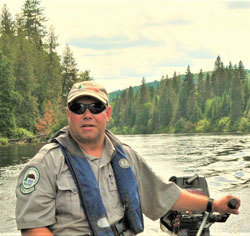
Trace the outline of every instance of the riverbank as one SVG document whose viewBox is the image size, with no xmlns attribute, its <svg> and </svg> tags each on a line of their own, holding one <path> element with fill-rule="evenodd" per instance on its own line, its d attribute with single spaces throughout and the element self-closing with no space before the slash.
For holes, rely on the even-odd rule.
<svg viewBox="0 0 250 236">
<path fill-rule="evenodd" d="M 32 137 L 23 138 L 15 139 L 9 139 L 8 142 L 10 144 L 27 143 L 39 143 L 47 141 L 49 139 L 50 135 L 46 134 L 41 134 L 43 135 L 39 135 Z"/>
<path fill-rule="evenodd" d="M 47 141 L 50 137 L 50 135 L 48 134 L 41 134 L 43 135 L 38 135 L 30 137 L 18 138 L 10 139 L 2 137 L 0 139 L 0 147 L 1 145 L 16 144 L 33 143 L 42 143 Z"/>
</svg>

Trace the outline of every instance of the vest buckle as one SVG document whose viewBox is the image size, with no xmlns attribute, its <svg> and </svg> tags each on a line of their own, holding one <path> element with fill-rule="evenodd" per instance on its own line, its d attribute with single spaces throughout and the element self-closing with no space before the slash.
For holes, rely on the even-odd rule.
<svg viewBox="0 0 250 236">
<path fill-rule="evenodd" d="M 122 233 L 125 232 L 128 228 L 124 218 L 121 219 L 117 222 L 113 223 L 111 226 L 111 228 L 114 234 L 114 236 L 121 236 L 125 235 Z"/>
</svg>

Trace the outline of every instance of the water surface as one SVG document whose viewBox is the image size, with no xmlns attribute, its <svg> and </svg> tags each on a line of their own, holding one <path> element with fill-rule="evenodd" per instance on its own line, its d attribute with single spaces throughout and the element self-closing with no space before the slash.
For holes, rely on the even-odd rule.
<svg viewBox="0 0 250 236">
<path fill-rule="evenodd" d="M 250 215 L 249 211 L 250 207 L 250 135 L 183 135 L 160 134 L 156 135 L 137 135 L 117 136 L 124 142 L 128 144 L 132 147 L 142 156 L 143 156 L 156 173 L 166 180 L 173 176 L 190 176 L 196 173 L 206 177 L 209 187 L 211 197 L 217 198 L 227 193 L 235 194 L 242 199 L 242 206 L 239 216 L 230 216 L 227 222 L 223 224 L 214 224 L 211 228 L 211 235 L 216 236 L 243 236 L 250 235 Z M 16 230 L 15 215 L 15 192 L 16 179 L 25 162 L 38 151 L 41 145 L 36 145 L 30 144 L 28 145 L 0 147 L 0 212 L 2 217 L 0 219 L 0 236 L 21 234 Z M 168 235 L 160 230 L 159 222 L 150 220 L 145 217 L 145 232 L 139 235 L 146 236 L 159 236 Z"/>
</svg>

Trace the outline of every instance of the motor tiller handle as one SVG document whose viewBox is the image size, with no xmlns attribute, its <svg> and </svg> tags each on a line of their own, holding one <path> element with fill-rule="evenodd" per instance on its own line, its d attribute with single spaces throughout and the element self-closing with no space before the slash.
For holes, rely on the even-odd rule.
<svg viewBox="0 0 250 236">
<path fill-rule="evenodd" d="M 238 200 L 234 198 L 232 199 L 228 202 L 228 207 L 231 209 L 236 209 L 236 208 L 238 204 Z"/>
<path fill-rule="evenodd" d="M 206 211 L 203 220 L 199 229 L 196 235 L 196 236 L 200 236 L 201 235 L 203 230 L 205 227 L 207 220 L 211 222 L 211 223 L 218 222 L 225 222 L 228 218 L 231 215 L 228 213 L 221 215 L 209 215 L 208 211 L 207 213 Z M 228 207 L 231 209 L 236 209 L 238 202 L 238 200 L 234 198 L 228 202 Z"/>
</svg>

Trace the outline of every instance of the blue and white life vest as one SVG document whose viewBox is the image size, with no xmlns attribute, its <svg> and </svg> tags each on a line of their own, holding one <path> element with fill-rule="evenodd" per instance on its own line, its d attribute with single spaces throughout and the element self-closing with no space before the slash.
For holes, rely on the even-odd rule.
<svg viewBox="0 0 250 236">
<path fill-rule="evenodd" d="M 101 196 L 98 184 L 90 165 L 87 160 L 88 159 L 71 155 L 64 147 L 60 145 L 67 164 L 77 187 L 82 207 L 89 224 L 89 226 L 94 236 L 115 236 L 107 219 L 107 214 Z M 143 231 L 144 227 L 143 222 L 143 217 L 140 202 L 137 183 L 134 172 L 128 164 L 127 157 L 125 152 L 120 144 L 115 145 L 115 154 L 111 162 L 120 198 L 125 210 L 124 215 L 125 220 L 128 227 L 133 233 L 137 234 Z"/>
</svg>

